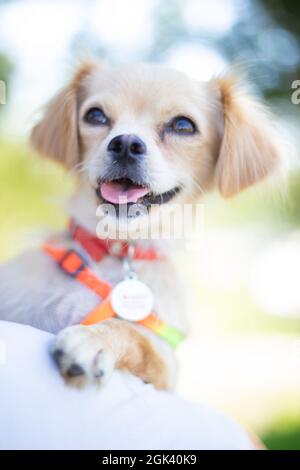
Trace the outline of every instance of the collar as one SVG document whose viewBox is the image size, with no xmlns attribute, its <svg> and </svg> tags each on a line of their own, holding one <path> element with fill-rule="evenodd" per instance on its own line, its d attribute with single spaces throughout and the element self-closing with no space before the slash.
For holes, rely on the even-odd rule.
<svg viewBox="0 0 300 470">
<path fill-rule="evenodd" d="M 121 240 L 101 239 L 91 233 L 81 225 L 77 224 L 75 220 L 71 219 L 69 226 L 69 231 L 73 240 L 80 244 L 94 261 L 98 262 L 106 256 L 114 256 L 118 258 L 125 258 L 128 254 L 129 246 L 127 241 Z M 148 248 L 145 248 L 135 245 L 129 248 L 132 250 L 131 257 L 136 260 L 159 260 L 164 258 L 164 256 L 152 247 Z"/>
</svg>

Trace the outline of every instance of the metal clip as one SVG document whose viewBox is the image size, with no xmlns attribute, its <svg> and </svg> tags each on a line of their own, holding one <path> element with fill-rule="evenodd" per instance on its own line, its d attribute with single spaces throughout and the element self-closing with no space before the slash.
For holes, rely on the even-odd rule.
<svg viewBox="0 0 300 470">
<path fill-rule="evenodd" d="M 135 250 L 134 246 L 132 244 L 128 244 L 128 247 L 127 254 L 123 259 L 123 267 L 125 274 L 125 279 L 137 279 L 137 274 L 134 269 L 132 265 L 132 262 Z"/>
</svg>

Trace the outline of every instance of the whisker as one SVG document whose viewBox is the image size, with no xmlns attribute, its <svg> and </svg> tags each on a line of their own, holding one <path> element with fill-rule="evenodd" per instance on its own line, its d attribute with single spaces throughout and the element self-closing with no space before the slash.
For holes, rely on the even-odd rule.
<svg viewBox="0 0 300 470">
<path fill-rule="evenodd" d="M 195 187 L 200 191 L 202 195 L 205 195 L 206 194 L 204 189 L 202 188 L 201 184 L 197 181 L 193 175 L 190 175 L 191 184 Z"/>
</svg>

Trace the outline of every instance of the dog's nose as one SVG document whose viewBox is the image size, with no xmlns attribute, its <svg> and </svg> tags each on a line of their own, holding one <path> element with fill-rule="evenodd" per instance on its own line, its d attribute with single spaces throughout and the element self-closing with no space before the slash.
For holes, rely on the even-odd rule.
<svg viewBox="0 0 300 470">
<path fill-rule="evenodd" d="M 120 135 L 113 138 L 108 145 L 107 149 L 115 161 L 125 160 L 129 162 L 135 162 L 141 159 L 146 153 L 147 149 L 146 145 L 138 136 L 129 134 L 127 135 Z"/>
</svg>

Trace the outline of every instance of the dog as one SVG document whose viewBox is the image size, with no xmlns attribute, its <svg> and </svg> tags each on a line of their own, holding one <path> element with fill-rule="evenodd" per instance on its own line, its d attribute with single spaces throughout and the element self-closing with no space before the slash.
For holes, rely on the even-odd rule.
<svg viewBox="0 0 300 470">
<path fill-rule="evenodd" d="M 264 107 L 240 86 L 239 80 L 230 74 L 201 83 L 179 72 L 160 65 L 148 64 L 127 65 L 113 68 L 96 62 L 82 63 L 71 80 L 47 105 L 43 115 L 32 131 L 31 142 L 35 151 L 58 162 L 70 171 L 76 171 L 78 183 L 69 205 L 72 221 L 71 228 L 47 241 L 43 248 L 23 254 L 19 258 L 0 267 L 0 318 L 30 325 L 57 334 L 51 351 L 63 377 L 68 384 L 82 386 L 88 383 L 105 383 L 115 368 L 129 372 L 160 389 L 173 388 L 176 376 L 176 364 L 172 341 L 187 333 L 183 289 L 170 260 L 168 243 L 162 244 L 158 240 L 121 239 L 104 241 L 97 231 L 97 206 L 110 205 L 113 209 L 108 218 L 109 224 L 119 221 L 130 229 L 140 220 L 147 224 L 151 214 L 161 214 L 173 204 L 195 203 L 204 193 L 216 188 L 225 199 L 264 179 L 276 169 L 280 158 L 278 145 L 271 121 Z M 121 285 L 125 278 L 134 283 L 137 279 L 127 279 L 128 270 L 138 277 L 143 304 L 151 288 L 153 298 L 146 309 L 156 327 L 149 328 L 144 319 L 134 321 L 112 313 L 111 288 Z M 130 208 L 135 205 L 146 208 L 142 215 L 119 215 L 125 203 Z M 103 321 L 85 321 L 90 312 L 101 310 L 101 305 L 105 305 Z M 105 292 L 102 301 L 90 282 L 92 277 Z M 166 335 L 156 334 L 162 324 Z M 73 268 L 66 267 L 72 255 Z M 151 217 L 151 223 L 157 223 L 158 217 Z M 93 250 L 102 252 L 94 257 Z M 130 258 L 129 245 L 133 251 Z"/>
</svg>

